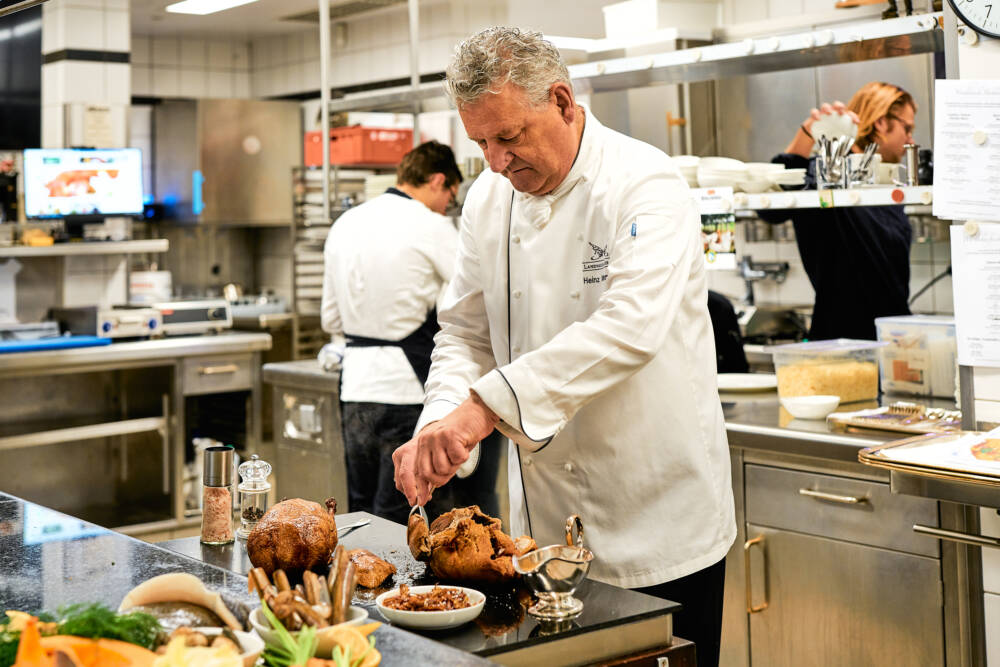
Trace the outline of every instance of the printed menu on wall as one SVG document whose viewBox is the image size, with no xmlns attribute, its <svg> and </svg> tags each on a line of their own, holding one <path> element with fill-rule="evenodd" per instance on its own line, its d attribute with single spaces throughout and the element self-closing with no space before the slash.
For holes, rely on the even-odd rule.
<svg viewBox="0 0 1000 667">
<path fill-rule="evenodd" d="M 1000 367 L 1000 224 L 976 223 L 971 222 L 951 227 L 951 244 L 954 300 L 958 362 L 963 365 Z"/>
<path fill-rule="evenodd" d="M 936 80 L 935 96 L 933 215 L 942 219 L 1000 221 L 1000 179 L 996 178 L 1000 170 L 1000 80 Z"/>
</svg>

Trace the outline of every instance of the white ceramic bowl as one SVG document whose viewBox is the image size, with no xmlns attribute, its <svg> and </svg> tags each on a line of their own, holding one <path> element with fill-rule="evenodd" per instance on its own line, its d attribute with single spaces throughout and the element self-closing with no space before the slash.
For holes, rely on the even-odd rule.
<svg viewBox="0 0 1000 667">
<path fill-rule="evenodd" d="M 745 167 L 752 177 L 757 177 L 760 175 L 784 171 L 785 168 L 783 164 L 779 163 L 750 162 L 745 164 Z"/>
<path fill-rule="evenodd" d="M 697 156 L 689 155 L 678 155 L 673 157 L 673 159 L 680 169 L 696 169 L 700 162 L 701 158 Z"/>
<path fill-rule="evenodd" d="M 265 646 L 264 642 L 258 634 L 254 633 L 238 631 L 232 631 L 239 641 L 242 651 L 240 657 L 244 667 L 253 667 L 256 663 Z M 214 637 L 222 633 L 222 628 L 214 627 L 195 627 L 193 630 L 209 637 Z"/>
<path fill-rule="evenodd" d="M 811 129 L 811 133 L 817 140 L 822 136 L 827 136 L 832 139 L 842 136 L 847 136 L 853 138 L 857 136 L 857 125 L 848 114 L 831 113 L 833 114 L 825 114 L 818 120 L 813 123 Z"/>
<path fill-rule="evenodd" d="M 328 631 L 332 628 L 344 625 L 353 626 L 363 624 L 368 618 L 368 611 L 362 607 L 351 605 L 348 616 L 348 620 L 341 624 L 317 630 L 318 643 L 315 656 L 321 658 L 330 658 L 335 644 Z M 265 644 L 275 646 L 280 644 L 277 633 L 269 624 L 260 607 L 251 612 L 249 616 L 249 623 L 260 636 Z M 293 637 L 297 636 L 297 632 L 291 632 Z"/>
<path fill-rule="evenodd" d="M 399 588 L 380 594 L 376 599 L 376 604 L 381 614 L 391 623 L 406 627 L 422 629 L 443 629 L 457 627 L 476 618 L 483 609 L 485 601 L 485 595 L 477 590 L 458 586 L 441 586 L 445 588 L 460 589 L 467 594 L 472 604 L 465 608 L 447 611 L 407 611 L 390 608 L 383 604 L 387 598 L 399 596 Z M 434 585 L 410 586 L 410 593 L 426 593 L 433 589 Z"/>
<path fill-rule="evenodd" d="M 800 419 L 824 419 L 838 407 L 840 400 L 840 396 L 824 395 L 813 395 L 815 396 L 781 397 L 780 401 L 783 407 L 794 417 Z"/>
<path fill-rule="evenodd" d="M 754 179 L 750 180 L 737 181 L 737 187 L 744 192 L 753 194 L 766 192 L 772 189 L 774 185 L 771 181 L 766 179 L 758 180 Z"/>
<path fill-rule="evenodd" d="M 704 157 L 699 160 L 698 165 L 699 169 L 703 168 L 705 169 L 723 171 L 734 171 L 741 172 L 745 170 L 745 165 L 742 161 L 730 158 L 722 157 Z"/>
</svg>

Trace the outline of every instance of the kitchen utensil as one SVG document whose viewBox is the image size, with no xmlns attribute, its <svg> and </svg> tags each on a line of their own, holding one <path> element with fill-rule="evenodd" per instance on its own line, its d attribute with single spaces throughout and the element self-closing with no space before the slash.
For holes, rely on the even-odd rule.
<svg viewBox="0 0 1000 667">
<path fill-rule="evenodd" d="M 904 155 L 905 177 L 906 185 L 911 186 L 918 186 L 919 148 L 918 144 L 908 143 L 904 145 Z"/>
<path fill-rule="evenodd" d="M 567 518 L 565 529 L 566 546 L 554 545 L 534 550 L 519 556 L 514 556 L 512 560 L 515 571 L 521 574 L 538 598 L 538 602 L 528 609 L 528 613 L 538 618 L 556 620 L 574 617 L 582 611 L 584 603 L 572 595 L 586 577 L 590 564 L 594 557 L 593 553 L 584 547 L 584 534 L 582 522 L 578 514 Z M 572 532 L 576 529 L 576 539 Z"/>
<path fill-rule="evenodd" d="M 717 377 L 718 388 L 720 391 L 737 392 L 753 392 L 774 390 L 777 387 L 776 374 L 754 373 L 719 373 Z"/>
<path fill-rule="evenodd" d="M 339 526 L 337 529 L 339 539 L 359 528 L 367 525 L 370 523 L 370 519 L 364 519 L 366 520 L 359 521 L 355 523 L 344 526 Z"/>
<path fill-rule="evenodd" d="M 414 513 L 418 513 L 429 526 L 430 522 L 424 506 L 416 505 L 411 507 L 408 517 L 413 515 Z"/>
</svg>

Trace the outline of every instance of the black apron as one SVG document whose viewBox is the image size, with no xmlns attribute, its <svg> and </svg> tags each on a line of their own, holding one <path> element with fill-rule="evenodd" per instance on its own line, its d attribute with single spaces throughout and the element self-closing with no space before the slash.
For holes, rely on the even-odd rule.
<svg viewBox="0 0 1000 667">
<path fill-rule="evenodd" d="M 431 355 L 434 346 L 433 339 L 439 328 L 436 312 L 436 308 L 431 308 L 424 322 L 413 332 L 401 340 L 395 341 L 345 334 L 346 347 L 397 347 L 403 350 L 404 354 L 414 371 L 422 387 L 426 384 L 431 364 Z"/>
</svg>

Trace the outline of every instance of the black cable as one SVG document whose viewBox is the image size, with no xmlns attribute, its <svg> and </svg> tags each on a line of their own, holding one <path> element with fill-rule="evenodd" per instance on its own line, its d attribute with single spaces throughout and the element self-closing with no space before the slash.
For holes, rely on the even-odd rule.
<svg viewBox="0 0 1000 667">
<path fill-rule="evenodd" d="M 909 299 L 908 304 L 910 306 L 922 295 L 935 284 L 945 277 L 952 275 L 952 267 L 950 264 L 946 270 L 933 278 L 924 286 L 919 290 Z"/>
</svg>

